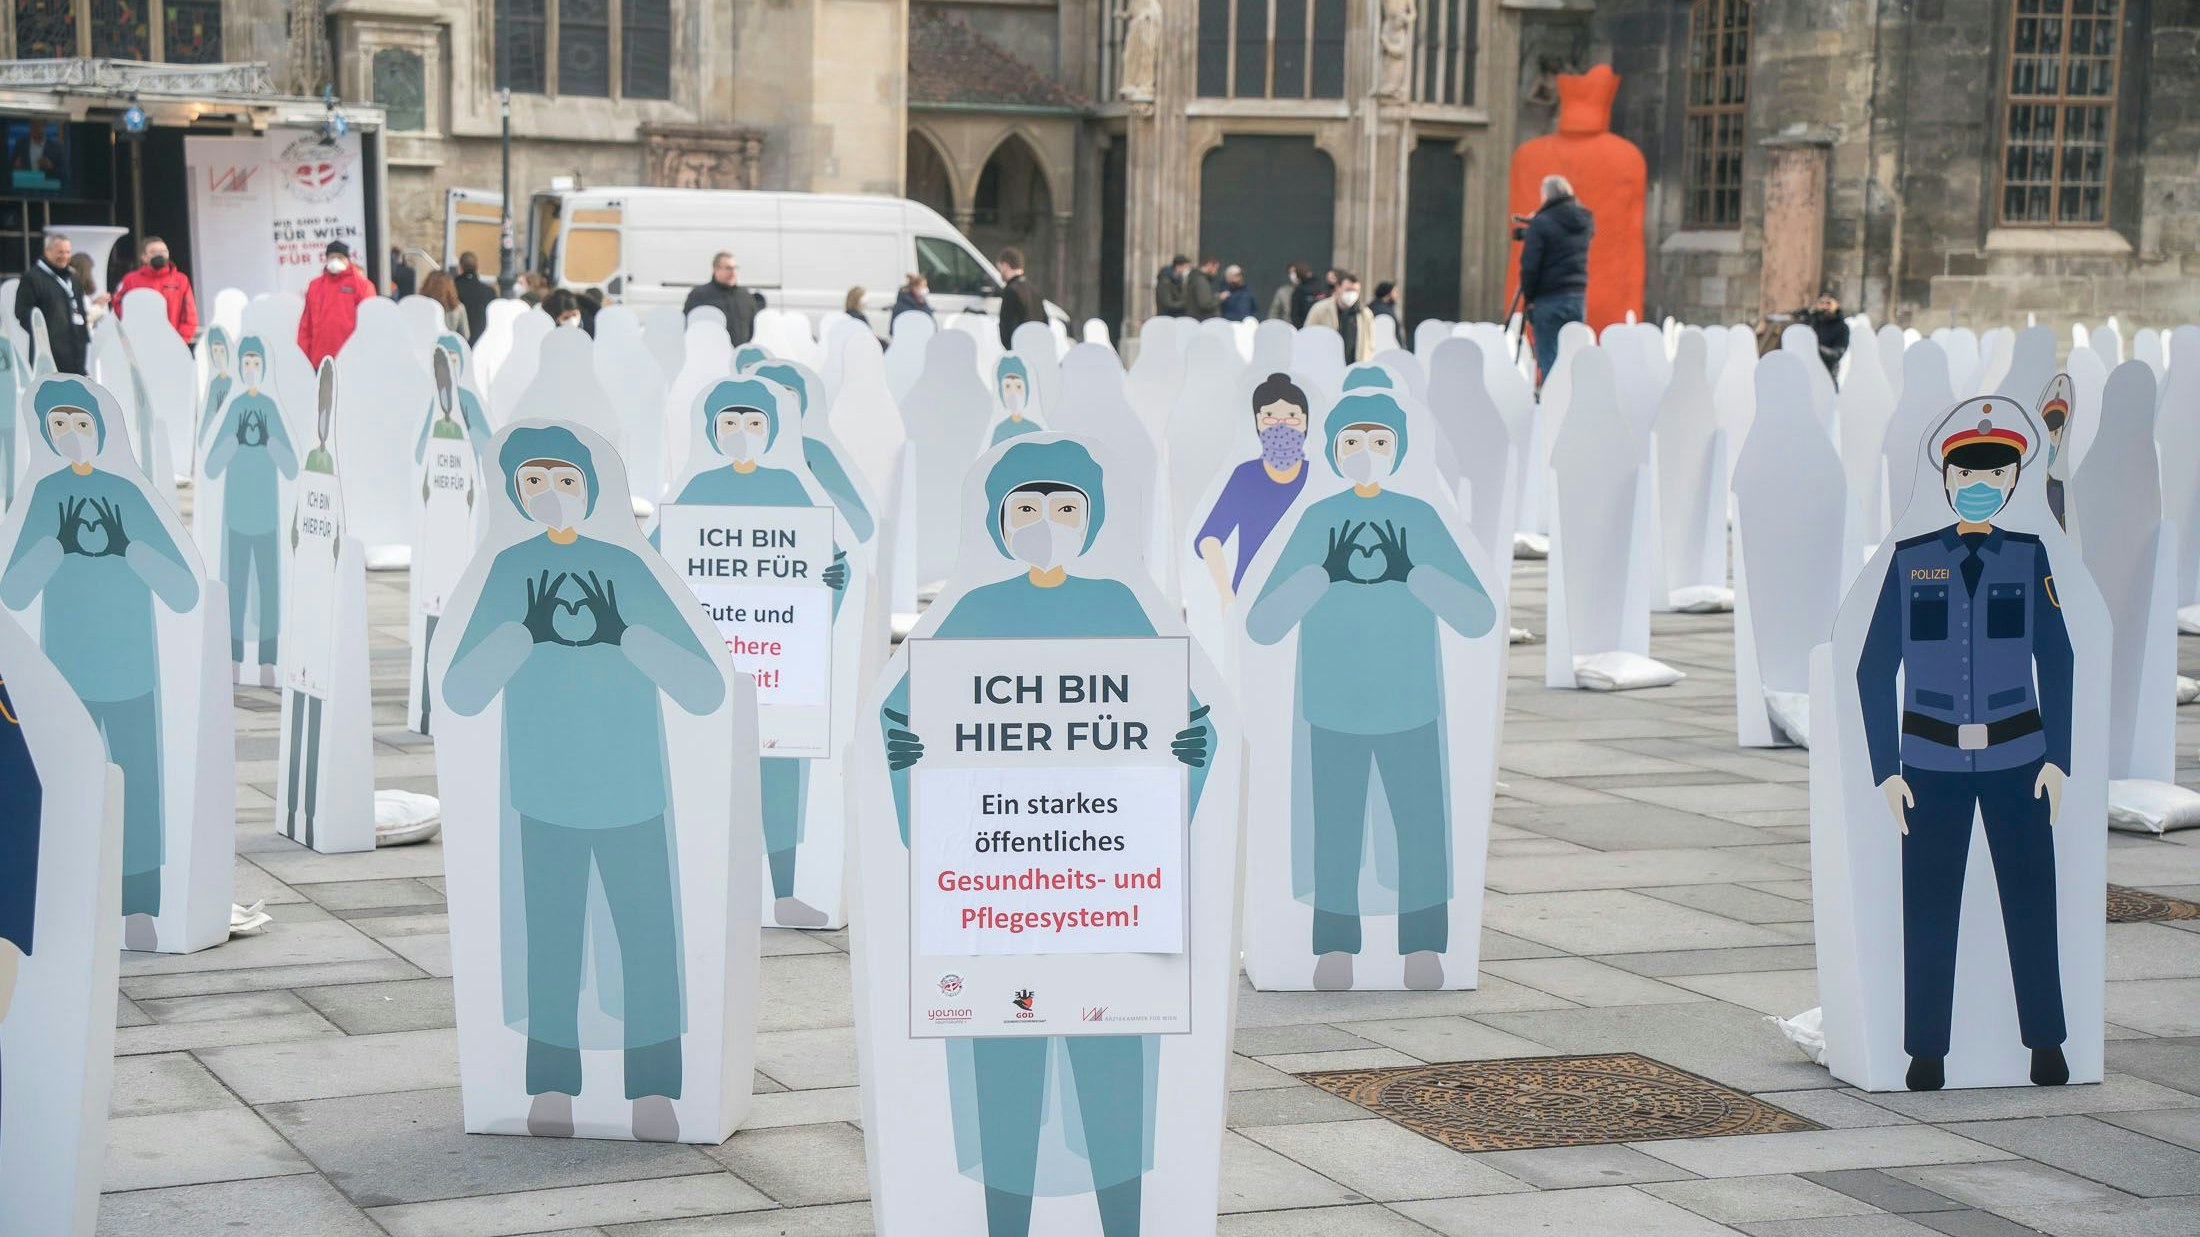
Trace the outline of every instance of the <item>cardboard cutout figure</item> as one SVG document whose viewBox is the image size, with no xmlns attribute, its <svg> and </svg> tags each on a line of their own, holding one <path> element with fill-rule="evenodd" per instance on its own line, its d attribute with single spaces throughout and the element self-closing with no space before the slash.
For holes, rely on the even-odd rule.
<svg viewBox="0 0 2200 1237">
<path fill-rule="evenodd" d="M 194 461 L 200 457 L 199 445 L 209 439 L 224 409 L 235 375 L 232 353 L 232 336 L 222 326 L 210 327 L 200 342 L 199 361 L 202 378 L 200 409 L 196 424 L 198 428 L 192 453 Z"/>
<path fill-rule="evenodd" d="M 45 447 L 44 473 L 0 529 L 0 605 L 36 616 L 25 621 L 100 728 L 109 761 L 122 769 L 124 836 L 121 907 L 126 949 L 189 952 L 226 940 L 232 881 L 233 735 L 229 691 L 219 682 L 222 616 L 178 519 L 158 498 L 133 459 L 121 407 L 110 393 L 74 375 L 55 375 L 37 382 L 28 395 Z"/>
<path fill-rule="evenodd" d="M 1603 348 L 1585 348 L 1577 355 L 1570 369 L 1571 389 L 1566 413 L 1552 450 L 1548 484 L 1552 499 L 1545 685 L 1555 688 L 1578 687 L 1577 668 L 1584 659 L 1611 651 L 1649 657 L 1649 610 L 1656 590 L 1654 532 L 1646 440 L 1620 409 L 1611 362 Z"/>
<path fill-rule="evenodd" d="M 236 682 L 273 686 L 279 661 L 284 559 L 281 543 L 284 481 L 298 476 L 298 460 L 281 409 L 270 393 L 267 349 L 259 337 L 248 335 L 239 343 L 238 383 L 203 436 L 204 477 L 220 485 L 221 575 L 227 590 L 230 625 L 230 659 Z M 255 641 L 246 645 L 247 617 L 258 615 Z"/>
<path fill-rule="evenodd" d="M 1195 339 L 1186 356 L 1183 379 L 1170 411 L 1166 439 L 1167 495 L 1172 563 L 1183 562 L 1188 551 L 1197 554 L 1191 534 L 1203 500 L 1220 476 L 1258 447 L 1257 439 L 1239 413 L 1243 408 L 1249 382 L 1233 345 L 1211 335 Z"/>
<path fill-rule="evenodd" d="M 2048 471 L 2046 494 L 2050 509 L 2059 526 L 2068 527 L 2066 511 L 2066 480 L 2071 467 L 2071 460 L 2065 451 L 2066 445 L 2074 441 L 2074 422 L 2076 409 L 2074 383 L 2066 372 L 2050 379 L 2037 397 L 2038 414 L 2046 436 L 2046 454 L 2044 465 Z"/>
<path fill-rule="evenodd" d="M 488 374 L 490 405 L 501 422 L 509 423 L 516 411 L 524 406 L 524 396 L 534 381 L 540 347 L 555 329 L 555 322 L 540 307 L 527 309 L 512 318 L 508 344 L 503 351 L 500 364 Z M 724 335 L 723 322 L 718 324 L 719 334 Z"/>
<path fill-rule="evenodd" d="M 117 399 L 135 441 L 147 444 L 139 464 L 158 496 L 173 509 L 177 504 L 176 478 L 168 454 L 168 436 L 157 418 L 157 409 L 136 362 L 130 339 L 125 335 L 119 321 L 110 315 L 94 327 L 86 356 L 86 375 L 94 382 L 102 384 Z"/>
<path fill-rule="evenodd" d="M 1126 374 L 1125 383 L 1132 406 L 1149 439 L 1157 443 L 1166 440 L 1169 416 L 1184 378 L 1185 359 L 1183 350 L 1189 341 L 1180 337 L 1172 319 L 1150 318 L 1137 337 L 1138 349 Z"/>
<path fill-rule="evenodd" d="M 668 486 L 663 403 L 669 376 L 661 371 L 645 336 L 642 318 L 628 306 L 610 305 L 596 312 L 593 354 L 597 383 L 611 402 L 622 434 L 618 438 L 631 471 L 636 496 L 655 505 Z"/>
<path fill-rule="evenodd" d="M 118 919 L 122 833 L 120 776 L 107 765 L 98 730 L 62 675 L 12 617 L 0 612 L 0 1191 L 10 1232 L 92 1237 L 108 1116 L 119 958 Z"/>
<path fill-rule="evenodd" d="M 421 471 L 421 517 L 408 580 L 410 667 L 408 677 L 407 725 L 421 735 L 433 734 L 433 693 L 428 678 L 435 632 L 478 541 L 482 456 L 491 435 L 477 398 L 460 383 L 464 353 L 462 339 L 445 334 L 434 355 L 436 398 L 426 417 L 414 452 Z"/>
<path fill-rule="evenodd" d="M 513 325 L 519 318 L 529 313 L 532 308 L 519 301 L 505 296 L 489 302 L 486 314 L 487 321 L 481 333 L 472 343 L 482 391 L 485 397 L 492 395 L 496 376 L 511 349 Z M 509 419 L 509 408 L 500 408 L 491 397 L 488 404 L 499 420 Z"/>
<path fill-rule="evenodd" d="M 1052 416 L 1061 398 L 1059 365 L 1061 353 L 1049 322 L 1025 322 L 1014 334 L 1011 352 L 1023 362 L 1029 383 L 1027 404 L 1044 419 Z"/>
<path fill-rule="evenodd" d="M 345 488 L 350 501 L 350 532 L 364 548 L 369 568 L 392 569 L 408 566 L 420 507 L 412 498 L 417 478 L 415 417 L 435 399 L 429 354 L 416 347 L 414 337 L 391 300 L 374 297 L 359 306 L 357 325 L 334 359 L 352 415 L 336 420 L 330 449 L 345 462 Z"/>
<path fill-rule="evenodd" d="M 1705 370 L 1707 349 L 1703 332 L 1692 327 L 1681 332 L 1670 378 L 1656 407 L 1651 434 L 1655 454 L 1664 574 L 1662 596 L 1652 597 L 1661 609 L 1675 604 L 1683 590 L 1724 592 L 1726 588 L 1727 506 L 1728 487 L 1727 454 L 1713 408 L 1712 386 Z"/>
<path fill-rule="evenodd" d="M 18 479 L 19 464 L 26 454 L 21 447 L 17 413 L 25 383 L 26 372 L 11 340 L 0 336 L 0 513 L 4 513 L 14 503 Z"/>
<path fill-rule="evenodd" d="M 1804 363 L 1804 370 L 1810 385 L 1811 405 L 1822 430 L 1831 440 L 1834 435 L 1837 391 L 1829 358 L 1820 349 L 1814 328 L 1802 323 L 1791 323 L 1781 333 L 1779 350 L 1795 356 Z"/>
<path fill-rule="evenodd" d="M 780 386 L 795 396 L 794 420 L 801 431 L 795 441 L 809 473 L 845 521 L 856 543 L 869 545 L 876 534 L 878 503 L 861 477 L 846 464 L 847 452 L 836 438 L 823 401 L 822 384 L 816 372 L 803 363 L 787 360 L 770 360 L 742 370 Z"/>
<path fill-rule="evenodd" d="M 1939 346 L 1925 340 L 1905 351 L 1903 392 L 1888 423 L 1883 450 L 1887 488 L 1888 527 L 1910 508 L 1913 490 L 1914 470 L 1920 443 L 1931 423 L 1941 417 L 1955 401 L 1947 376 L 1948 359 Z"/>
<path fill-rule="evenodd" d="M 1429 462 L 1416 456 L 1434 427 L 1424 410 L 1386 389 L 1362 386 L 1338 399 L 1323 418 L 1324 476 L 1292 506 L 1251 567 L 1240 657 L 1252 727 L 1249 820 L 1274 833 L 1249 850 L 1247 970 L 1258 988 L 1304 990 L 1468 988 L 1477 982 L 1478 926 L 1504 641 L 1486 639 L 1498 617 L 1486 561 Z M 1395 950 L 1362 936 L 1367 916 L 1395 917 Z"/>
<path fill-rule="evenodd" d="M 884 643 L 870 639 L 876 583 L 871 545 L 859 538 L 806 460 L 797 392 L 766 375 L 808 381 L 792 362 L 770 362 L 745 377 L 723 381 L 699 398 L 696 413 L 713 459 L 684 480 L 653 539 L 693 590 L 731 655 L 735 669 L 755 678 L 760 714 L 763 831 L 771 900 L 766 926 L 825 928 L 847 922 L 842 877 L 847 846 L 844 760 L 853 735 L 867 651 Z"/>
<path fill-rule="evenodd" d="M 1045 427 L 1032 415 L 1035 404 L 1033 397 L 1034 384 L 1029 366 L 1021 356 L 1012 353 L 1001 356 L 994 364 L 991 384 L 994 397 L 994 412 L 987 438 L 987 446 L 997 445 L 1006 439 L 1028 433 L 1043 432 Z"/>
<path fill-rule="evenodd" d="M 120 298 L 118 328 L 138 385 L 133 387 L 133 398 L 142 394 L 140 415 L 149 433 L 157 431 L 160 463 L 171 470 L 165 479 L 171 482 L 189 477 L 195 426 L 195 362 L 187 342 L 178 335 L 169 320 L 164 296 L 153 289 L 138 289 Z"/>
<path fill-rule="evenodd" d="M 906 407 L 911 394 L 929 365 L 930 346 L 937 333 L 937 327 L 931 315 L 911 311 L 895 315 L 892 322 L 890 342 L 884 354 L 885 369 L 890 389 L 897 404 Z M 971 362 L 975 366 L 975 350 L 973 345 Z"/>
<path fill-rule="evenodd" d="M 861 474 L 872 493 L 885 498 L 894 490 L 901 450 L 907 440 L 900 412 L 886 379 L 884 355 L 876 340 L 867 333 L 848 337 L 841 355 L 841 377 L 830 406 L 828 422 L 836 438 L 847 446 L 849 463 Z"/>
<path fill-rule="evenodd" d="M 930 338 L 921 376 L 900 402 L 910 450 L 915 492 L 915 578 L 920 591 L 942 580 L 952 568 L 960 535 L 960 472 L 982 449 L 991 399 L 977 374 L 974 342 L 961 332 L 945 331 Z M 894 347 L 901 347 L 904 336 L 897 333 Z M 892 348 L 887 356 L 891 373 Z"/>
<path fill-rule="evenodd" d="M 1727 335 L 1727 358 L 1713 383 L 1713 402 L 1718 425 L 1724 436 L 1730 477 L 1733 473 L 1755 416 L 1755 372 L 1760 360 L 1754 334 L 1747 326 L 1736 325 L 1724 328 Z"/>
<path fill-rule="evenodd" d="M 491 441 L 496 481 L 483 540 L 445 615 L 457 639 L 437 642 L 430 674 L 438 689 L 436 751 L 444 815 L 462 1082 L 468 1132 L 722 1142 L 745 1112 L 753 1057 L 758 909 L 755 689 L 735 673 L 685 586 L 638 535 L 622 463 L 599 434 L 568 424 L 523 417 Z"/>
<path fill-rule="evenodd" d="M 1824 676 L 1814 683 L 1813 855 L 1829 1064 L 1837 1078 L 1871 1089 L 2059 1084 L 2100 1079 L 2108 633 L 2103 605 L 2075 552 L 2045 507 L 2045 430 L 2034 413 L 2007 395 L 1967 398 L 1932 421 L 1912 457 L 1913 501 L 1844 603 Z M 1832 750 L 1815 742 L 1820 731 L 1837 732 Z"/>
<path fill-rule="evenodd" d="M 444 309 L 441 304 L 426 296 L 415 293 L 398 299 L 395 303 L 418 351 L 429 352 L 435 345 L 437 340 L 447 329 Z"/>
<path fill-rule="evenodd" d="M 1216 1205 L 1235 949 L 1240 742 L 1220 684 L 1138 568 L 1140 534 L 1113 526 L 1115 479 L 1087 444 L 1063 434 L 1021 435 L 982 456 L 964 486 L 962 552 L 945 589 L 895 656 L 865 712 L 860 857 L 864 912 L 856 921 L 859 1040 L 875 1219 L 882 1234 L 1104 1234 L 1109 1237 L 1211 1229 Z M 1016 788 L 1014 811 L 978 828 L 979 788 Z M 1035 862 L 1068 876 L 1026 893 L 1013 876 Z M 1016 670 L 973 701 L 962 674 Z M 1020 853 L 988 861 L 995 834 Z M 1106 834 L 1117 846 L 1079 844 Z"/>
<path fill-rule="evenodd" d="M 1849 562 L 1859 564 L 1884 535 L 1892 513 L 1886 510 L 1884 441 L 1897 401 L 1881 367 L 1879 346 L 1869 333 L 1858 331 L 1847 357 L 1847 374 L 1836 398 L 1838 446 L 1846 477 L 1846 487 L 1857 516 L 1856 543 Z"/>
<path fill-rule="evenodd" d="M 1569 323 L 1559 332 L 1559 346 L 1551 371 L 1543 376 L 1537 398 L 1536 451 L 1524 493 L 1522 532 L 1549 534 L 1555 517 L 1556 498 L 1548 490 L 1552 460 L 1567 414 L 1573 402 L 1574 363 L 1582 353 L 1596 347 L 1596 335 L 1583 323 Z"/>
<path fill-rule="evenodd" d="M 1755 367 L 1757 413 L 1734 478 L 1735 532 L 1735 694 L 1738 740 L 1745 747 L 1772 747 L 1784 742 L 1807 743 L 1810 652 L 1830 637 L 1849 575 L 1848 492 L 1841 459 L 1809 410 L 1808 361 L 1777 349 Z"/>
<path fill-rule="evenodd" d="M 644 318 L 643 328 L 645 340 L 656 361 L 657 367 L 668 383 L 683 370 L 686 353 L 686 320 L 678 306 L 661 305 L 650 308 Z"/>
<path fill-rule="evenodd" d="M 2200 326 L 2184 325 L 2170 333 L 2171 355 L 2183 364 L 2168 368 L 2159 402 L 2155 432 L 2160 453 L 2165 517 L 2175 529 L 2177 541 L 2177 598 L 2180 609 L 2200 605 L 2200 362 Z"/>
<path fill-rule="evenodd" d="M 334 449 L 337 427 L 337 359 L 325 358 L 318 372 L 316 435 L 302 470 L 287 542 L 285 571 L 292 585 L 286 604 L 281 678 L 283 690 L 277 774 L 282 793 L 278 829 L 284 836 L 327 854 L 374 849 L 373 742 L 367 644 L 364 552 L 350 532 Z"/>
<path fill-rule="evenodd" d="M 667 483 L 690 470 L 690 459 L 709 450 L 698 442 L 692 414 L 694 403 L 709 387 L 734 374 L 734 351 L 722 325 L 714 328 L 708 323 L 695 323 L 687 326 L 682 367 L 673 373 L 665 393 L 663 408 L 663 440 L 666 445 Z M 654 502 L 662 499 L 660 493 L 645 496 Z"/>
<path fill-rule="evenodd" d="M 2152 370 L 2141 361 L 2122 364 L 2110 376 L 2098 407 L 2098 430 L 2091 451 L 2070 481 L 2068 518 L 2088 572 L 2104 597 L 2112 626 L 2108 760 L 2112 799 L 2119 780 L 2175 781 L 2176 680 L 2177 676 L 2176 531 L 2162 516 L 2162 471 L 2155 440 L 2156 400 Z"/>
</svg>

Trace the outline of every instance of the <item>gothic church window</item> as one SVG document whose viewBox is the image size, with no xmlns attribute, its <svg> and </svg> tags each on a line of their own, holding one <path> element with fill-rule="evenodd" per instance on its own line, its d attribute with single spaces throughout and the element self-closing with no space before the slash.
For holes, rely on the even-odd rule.
<svg viewBox="0 0 2200 1237">
<path fill-rule="evenodd" d="M 2124 14 L 2121 0 L 2015 0 L 2012 12 L 2002 165 L 2001 222 L 2032 226 L 2098 226 L 2106 223 L 2120 50 L 2119 27 Z"/>
<path fill-rule="evenodd" d="M 191 64 L 219 63 L 222 50 L 221 0 L 15 0 L 14 15 L 17 56 L 24 59 L 57 59 L 93 57 Z"/>
<path fill-rule="evenodd" d="M 1685 224 L 1690 228 L 1731 229 L 1740 227 L 1748 84 L 1751 0 L 1693 0 L 1690 19 L 1690 45 L 1685 108 Z"/>
<path fill-rule="evenodd" d="M 673 20 L 671 0 L 495 0 L 498 82 L 516 93 L 645 100 L 670 98 Z"/>
<path fill-rule="evenodd" d="M 1333 99 L 1343 98 L 1347 0 L 1199 0 L 1196 30 L 1197 95 L 1212 98 Z M 1451 0 L 1470 5 L 1474 0 Z"/>
</svg>

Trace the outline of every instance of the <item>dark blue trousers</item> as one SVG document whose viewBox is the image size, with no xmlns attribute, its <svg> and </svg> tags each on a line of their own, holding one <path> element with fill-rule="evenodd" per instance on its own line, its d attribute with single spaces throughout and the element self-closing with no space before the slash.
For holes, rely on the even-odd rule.
<svg viewBox="0 0 2200 1237">
<path fill-rule="evenodd" d="M 1959 926 L 1975 810 L 1982 817 L 1999 896 L 2023 1044 L 2034 1049 L 2059 1046 L 2066 1037 L 2059 972 L 2054 841 L 2047 800 L 2032 793 L 2042 763 L 2035 761 L 2011 770 L 1978 773 L 1929 771 L 1905 765 L 1903 773 L 1916 801 L 1906 814 L 1909 829 L 1902 846 L 1905 984 L 1905 1047 L 1911 1057 L 1943 1057 L 1948 1053 Z"/>
</svg>

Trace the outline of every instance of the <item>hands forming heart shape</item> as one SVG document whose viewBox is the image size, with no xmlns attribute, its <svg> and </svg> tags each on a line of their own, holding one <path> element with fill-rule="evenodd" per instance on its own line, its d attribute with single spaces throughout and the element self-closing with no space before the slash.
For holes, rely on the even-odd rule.
<svg viewBox="0 0 2200 1237">
<path fill-rule="evenodd" d="M 59 525 L 56 536 L 64 554 L 91 557 L 122 556 L 130 542 L 123 526 L 118 505 L 104 499 L 74 498 L 59 504 Z M 98 532 L 103 540 L 102 547 L 96 550 L 86 547 L 84 534 L 88 531 Z M 88 508 L 92 513 L 88 518 L 85 513 Z"/>
<path fill-rule="evenodd" d="M 572 647 L 585 647 L 596 644 L 619 645 L 628 626 L 618 610 L 615 581 L 600 579 L 597 574 L 559 573 L 554 577 L 545 569 L 536 580 L 526 581 L 526 605 L 522 622 L 536 644 L 552 643 Z M 581 615 L 585 610 L 593 622 L 586 634 L 559 622 L 562 615 Z M 580 588 L 582 595 L 578 600 L 562 600 L 558 592 L 570 578 Z"/>
<path fill-rule="evenodd" d="M 257 410 L 250 410 L 241 414 L 235 436 L 239 446 L 264 446 L 269 437 L 264 414 Z"/>
<path fill-rule="evenodd" d="M 1387 520 L 1378 527 L 1371 522 L 1348 522 L 1328 533 L 1327 551 L 1321 564 L 1331 583 L 1372 584 L 1405 580 L 1413 567 L 1408 550 L 1406 530 Z M 1362 576 L 1353 570 L 1355 559 L 1363 557 L 1372 558 L 1379 554 L 1384 558 L 1383 570 L 1376 576 Z M 1357 540 L 1362 531 L 1372 531 L 1376 543 L 1371 546 L 1361 546 Z"/>
</svg>

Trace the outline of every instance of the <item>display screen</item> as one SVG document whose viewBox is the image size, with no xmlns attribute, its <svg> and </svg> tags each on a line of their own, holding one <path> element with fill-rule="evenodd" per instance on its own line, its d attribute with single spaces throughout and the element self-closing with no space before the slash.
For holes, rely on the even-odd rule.
<svg viewBox="0 0 2200 1237">
<path fill-rule="evenodd" d="M 33 118 L 11 118 L 6 121 L 6 140 L 9 159 L 9 188 L 13 193 L 28 195 L 60 195 L 67 184 L 70 171 L 69 127 L 64 121 Z"/>
</svg>

